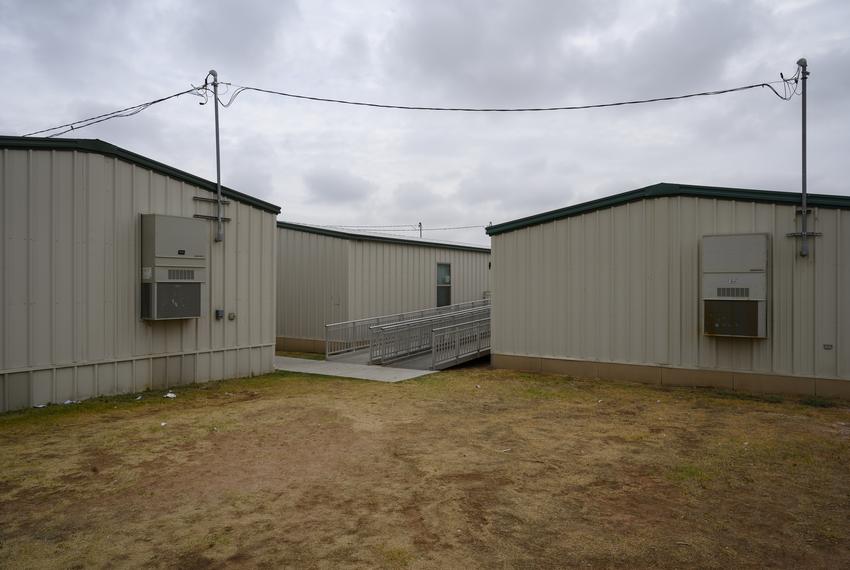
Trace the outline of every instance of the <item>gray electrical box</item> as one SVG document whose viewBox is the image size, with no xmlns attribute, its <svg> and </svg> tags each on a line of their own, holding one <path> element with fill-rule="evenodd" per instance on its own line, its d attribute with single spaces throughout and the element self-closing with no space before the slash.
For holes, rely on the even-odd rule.
<svg viewBox="0 0 850 570">
<path fill-rule="evenodd" d="M 767 234 L 704 235 L 702 239 L 701 271 L 703 331 L 705 335 L 756 338 L 767 338 L 768 264 L 769 243 Z"/>
<path fill-rule="evenodd" d="M 202 316 L 201 287 L 206 282 L 209 233 L 207 223 L 199 219 L 155 214 L 142 214 L 141 222 L 141 319 L 153 320 L 197 318 Z"/>
</svg>

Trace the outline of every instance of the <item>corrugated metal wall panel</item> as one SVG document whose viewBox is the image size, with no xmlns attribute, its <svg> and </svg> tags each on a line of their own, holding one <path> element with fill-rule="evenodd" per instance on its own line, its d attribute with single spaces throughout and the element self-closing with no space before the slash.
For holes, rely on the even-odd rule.
<svg viewBox="0 0 850 570">
<path fill-rule="evenodd" d="M 453 303 L 480 299 L 483 292 L 489 290 L 489 254 L 455 250 L 346 239 L 278 227 L 277 336 L 282 338 L 324 340 L 324 324 L 372 316 L 376 316 L 436 306 L 436 264 L 452 263 Z"/>
<path fill-rule="evenodd" d="M 837 376 L 843 378 L 850 377 L 850 349 L 847 348 L 850 343 L 850 305 L 850 265 L 847 261 L 850 256 L 850 211 L 842 210 L 838 216 L 837 222 L 836 257 L 839 261 L 836 278 L 836 287 L 838 299 L 836 310 L 837 324 L 835 338 L 835 347 Z M 838 349 L 843 346 L 843 350 Z"/>
<path fill-rule="evenodd" d="M 278 256 L 276 293 L 278 301 L 277 310 L 276 331 L 277 337 L 324 340 L 324 324 L 347 320 L 348 286 L 348 240 L 282 228 L 277 228 L 277 238 Z"/>
<path fill-rule="evenodd" d="M 139 320 L 140 213 L 159 213 L 191 217 L 194 213 L 211 214 L 215 205 L 192 200 L 196 196 L 211 197 L 210 192 L 121 160 L 90 152 L 3 150 L 0 180 L 2 277 L 0 289 L 0 410 L 53 401 L 60 401 L 236 375 L 237 351 L 246 353 L 239 374 L 254 374 L 272 370 L 274 324 L 268 310 L 275 305 L 275 216 L 235 201 L 225 208 L 232 221 L 225 226 L 225 244 L 213 243 L 214 223 L 210 222 L 209 283 L 202 288 L 205 316 L 196 320 L 149 322 Z M 214 321 L 214 308 L 237 313 L 236 321 Z M 229 359 L 235 364 L 225 374 L 215 368 L 216 357 L 224 367 Z"/>
<path fill-rule="evenodd" d="M 689 197 L 673 197 L 639 201 L 493 236 L 493 351 L 498 354 L 579 359 L 698 368 L 750 371 L 830 378 L 850 378 L 850 301 L 850 211 L 829 209 L 814 210 L 814 230 L 824 234 L 814 239 L 809 259 L 799 258 L 797 241 L 785 236 L 799 228 L 794 206 Z M 718 233 L 755 233 L 770 233 L 771 260 L 768 340 L 756 340 L 707 337 L 701 334 L 699 294 L 700 282 L 699 245 L 702 235 Z"/>
<path fill-rule="evenodd" d="M 349 300 L 348 319 L 355 319 L 414 310 L 436 306 L 437 263 L 451 263 L 452 281 L 452 302 L 456 303 L 480 299 L 485 291 L 489 291 L 489 254 L 477 252 L 368 241 L 349 240 L 350 255 L 349 262 Z"/>
</svg>

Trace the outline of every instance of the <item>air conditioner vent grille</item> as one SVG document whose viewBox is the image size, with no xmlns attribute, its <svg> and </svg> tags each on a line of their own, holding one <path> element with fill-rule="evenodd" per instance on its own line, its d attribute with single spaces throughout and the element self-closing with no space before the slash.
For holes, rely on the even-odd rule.
<svg viewBox="0 0 850 570">
<path fill-rule="evenodd" d="M 194 280 L 194 270 L 188 269 L 168 269 L 168 280 Z"/>
<path fill-rule="evenodd" d="M 717 289 L 717 297 L 749 298 L 749 291 L 750 291 L 748 287 L 722 287 Z"/>
</svg>

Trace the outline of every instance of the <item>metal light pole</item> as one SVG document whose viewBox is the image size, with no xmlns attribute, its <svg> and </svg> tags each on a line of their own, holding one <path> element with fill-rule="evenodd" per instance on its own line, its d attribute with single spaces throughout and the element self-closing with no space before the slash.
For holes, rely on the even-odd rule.
<svg viewBox="0 0 850 570">
<path fill-rule="evenodd" d="M 218 73 L 214 70 L 210 70 L 207 77 L 212 76 L 213 80 L 212 84 L 213 88 L 214 98 L 215 134 L 216 160 L 216 168 L 217 178 L 216 182 L 217 194 L 217 212 L 216 216 L 217 222 L 217 226 L 215 240 L 217 242 L 223 241 L 222 204 L 220 167 L 220 149 L 219 124 Z"/>
<path fill-rule="evenodd" d="M 809 74 L 807 70 L 807 61 L 804 57 L 796 62 L 801 69 L 802 91 L 802 204 L 801 245 L 800 256 L 807 257 L 809 253 L 807 222 L 808 213 L 807 204 L 807 150 L 806 146 L 807 108 L 807 78 Z"/>
<path fill-rule="evenodd" d="M 422 222 L 420 222 L 418 223 L 419 235 L 420 239 L 422 239 Z"/>
</svg>

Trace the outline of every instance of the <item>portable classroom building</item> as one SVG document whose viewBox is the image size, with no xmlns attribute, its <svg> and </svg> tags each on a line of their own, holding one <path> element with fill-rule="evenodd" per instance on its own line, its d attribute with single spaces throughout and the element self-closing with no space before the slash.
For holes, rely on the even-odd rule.
<svg viewBox="0 0 850 570">
<path fill-rule="evenodd" d="M 477 300 L 489 295 L 489 248 L 348 232 L 278 221 L 277 344 L 279 350 L 324 352 L 325 324 L 434 307 L 439 305 Z"/>
<path fill-rule="evenodd" d="M 850 196 L 809 195 L 809 208 L 810 254 L 802 258 L 800 238 L 788 235 L 800 231 L 800 194 L 671 184 L 657 185 L 489 227 L 493 253 L 493 364 L 502 367 L 676 385 L 698 385 L 756 391 L 850 397 Z"/>
<path fill-rule="evenodd" d="M 226 378 L 265 373 L 273 369 L 276 242 L 275 220 L 279 207 L 224 188 L 224 241 L 215 243 L 216 184 L 98 140 L 0 137 L 0 230 L 4 239 L 0 254 L 0 410 Z M 145 282 L 158 280 L 156 270 L 142 269 L 142 214 L 167 214 L 158 221 L 172 228 L 188 228 L 196 252 L 191 260 L 174 257 L 175 264 L 195 267 L 178 271 L 170 288 L 199 295 L 186 306 L 201 317 L 170 320 L 142 320 L 142 292 L 152 289 Z M 216 310 L 223 311 L 223 318 L 216 319 Z M 174 297 L 176 306 L 186 300 Z M 172 278 L 164 266 L 165 280 Z"/>
</svg>

